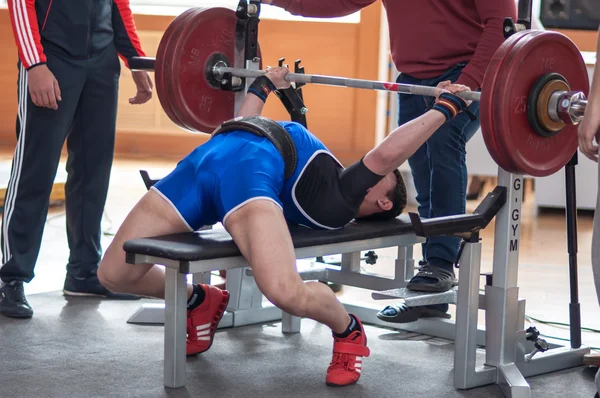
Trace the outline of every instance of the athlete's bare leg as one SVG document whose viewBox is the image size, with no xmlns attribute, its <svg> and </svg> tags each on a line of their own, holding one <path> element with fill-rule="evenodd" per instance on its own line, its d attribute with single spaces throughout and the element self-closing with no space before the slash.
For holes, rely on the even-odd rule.
<svg viewBox="0 0 600 398">
<path fill-rule="evenodd" d="M 343 333 L 351 322 L 348 313 L 328 286 L 319 282 L 303 282 L 296 269 L 296 259 L 292 240 L 281 208 L 271 201 L 258 199 L 249 203 L 234 211 L 225 221 L 224 226 L 233 238 L 244 257 L 248 260 L 258 287 L 271 303 L 291 315 L 312 319 L 329 326 L 335 333 Z"/>
<path fill-rule="evenodd" d="M 103 286 L 114 292 L 120 292 L 159 298 L 164 298 L 165 280 L 164 270 L 156 265 L 148 264 L 138 264 L 134 265 L 126 263 L 123 245 L 126 241 L 144 237 L 150 237 L 190 231 L 186 224 L 182 221 L 178 214 L 169 203 L 154 191 L 150 190 L 142 198 L 131 211 L 119 229 L 104 256 L 98 270 L 98 277 Z M 192 292 L 192 285 L 188 285 L 188 299 Z"/>
</svg>

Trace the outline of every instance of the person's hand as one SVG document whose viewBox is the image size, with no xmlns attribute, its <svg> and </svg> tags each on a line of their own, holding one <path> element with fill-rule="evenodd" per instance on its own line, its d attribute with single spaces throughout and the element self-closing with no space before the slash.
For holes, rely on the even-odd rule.
<svg viewBox="0 0 600 398">
<path fill-rule="evenodd" d="M 450 91 L 446 89 L 451 83 L 451 81 L 443 81 L 439 83 L 438 84 L 435 89 L 434 92 L 436 100 L 437 101 L 442 93 L 450 93 Z"/>
<path fill-rule="evenodd" d="M 598 154 L 599 150 L 598 143 L 600 139 L 600 115 L 592 114 L 592 109 L 588 107 L 589 111 L 584 117 L 578 128 L 578 143 L 580 151 L 588 158 L 593 161 L 598 162 Z M 595 139 L 596 144 L 593 143 Z"/>
<path fill-rule="evenodd" d="M 439 83 L 436 87 L 435 93 L 436 97 L 436 102 L 442 93 L 448 93 L 456 95 L 461 92 L 467 91 L 471 91 L 469 87 L 464 85 L 451 83 L 450 81 L 444 81 Z M 468 107 L 472 102 L 472 100 L 467 100 L 461 97 L 465 101 Z"/>
<path fill-rule="evenodd" d="M 135 96 L 129 99 L 129 104 L 144 104 L 152 98 L 153 84 L 149 74 L 145 71 L 132 71 L 132 76 L 137 88 L 137 92 Z"/>
<path fill-rule="evenodd" d="M 54 110 L 58 110 L 58 104 L 61 100 L 61 93 L 58 82 L 53 74 L 45 64 L 34 67 L 27 72 L 28 84 L 29 91 L 32 101 L 36 106 L 49 108 Z"/>
<path fill-rule="evenodd" d="M 267 67 L 266 70 L 266 75 L 271 81 L 277 89 L 284 89 L 289 88 L 291 84 L 285 80 L 285 77 L 290 70 L 286 67 L 279 67 L 275 68 Z"/>
</svg>

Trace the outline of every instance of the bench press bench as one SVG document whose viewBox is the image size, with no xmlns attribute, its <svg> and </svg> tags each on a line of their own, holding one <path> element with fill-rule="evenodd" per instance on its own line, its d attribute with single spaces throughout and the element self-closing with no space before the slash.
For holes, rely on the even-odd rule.
<svg viewBox="0 0 600 398">
<path fill-rule="evenodd" d="M 165 364 L 165 387 L 181 387 L 185 385 L 186 297 L 186 274 L 193 274 L 205 282 L 212 270 L 244 268 L 243 277 L 252 277 L 246 261 L 228 233 L 221 228 L 132 240 L 124 244 L 128 263 L 135 264 L 147 263 L 164 265 L 166 274 L 164 322 L 165 326 L 164 356 Z M 312 268 L 301 274 L 304 280 L 322 280 L 374 289 L 382 284 L 381 277 L 360 274 L 360 255 L 360 251 L 397 246 L 401 252 L 410 249 L 407 261 L 412 262 L 412 246 L 424 242 L 423 238 L 416 237 L 407 215 L 388 222 L 349 225 L 344 229 L 336 231 L 316 231 L 301 227 L 290 227 L 297 259 L 302 259 L 339 254 L 343 254 L 341 270 Z M 238 301 L 243 293 L 234 287 L 237 281 L 234 274 L 228 271 L 227 288 L 231 295 L 228 309 L 238 310 Z M 284 318 L 283 332 L 300 332 L 300 320 L 279 312 L 272 320 Z M 407 267 L 405 261 L 397 261 L 397 274 L 404 277 L 406 268 L 412 269 L 412 264 Z M 399 286 L 398 280 L 388 278 L 387 290 Z M 221 323 L 234 323 L 224 317 Z M 250 290 L 246 282 L 244 290 Z M 261 301 L 263 297 L 253 298 Z M 237 287 L 243 287 L 240 282 Z"/>
<path fill-rule="evenodd" d="M 382 306 L 363 306 L 342 302 L 348 311 L 357 314 L 365 324 L 379 325 L 454 340 L 454 386 L 460 390 L 497 383 L 507 397 L 532 397 L 526 377 L 582 365 L 584 355 L 590 352 L 589 346 L 570 347 L 544 341 L 535 328 L 525 329 L 525 300 L 519 298 L 517 285 L 522 177 L 499 169 L 498 187 L 486 197 L 472 214 L 423 220 L 416 214 L 404 215 L 392 221 L 351 224 L 338 231 L 320 231 L 294 226 L 290 227 L 297 259 L 305 259 L 342 254 L 341 267 L 311 262 L 312 266 L 300 272 L 303 279 L 326 281 L 372 290 L 373 300 L 402 299 L 410 306 L 444 303 L 456 304 L 456 319 L 423 319 L 407 324 L 392 324 L 379 320 L 375 314 Z M 231 294 L 228 310 L 234 310 L 228 321 L 224 316 L 219 327 L 236 326 L 235 318 L 240 301 L 245 294 L 253 304 L 264 299 L 247 280 L 253 280 L 251 271 L 229 234 L 224 229 L 211 229 L 193 232 L 137 239 L 125 242 L 126 261 L 131 264 L 158 264 L 166 267 L 164 322 L 164 386 L 172 388 L 185 387 L 186 380 L 186 276 L 192 274 L 196 282 L 209 282 L 211 270 L 228 269 L 227 288 Z M 409 291 L 404 287 L 414 274 L 413 246 L 423 242 L 427 235 L 454 235 L 463 238 L 459 261 L 459 286 L 445 293 L 418 293 Z M 398 247 L 394 277 L 388 277 L 362 273 L 360 265 L 361 251 L 389 247 Z M 478 234 L 495 216 L 494 262 L 493 274 L 487 275 L 484 289 L 480 291 L 481 242 Z M 281 319 L 283 333 L 300 332 L 300 320 L 272 307 L 269 320 Z M 478 327 L 478 310 L 485 310 L 485 328 Z M 253 312 L 240 311 L 243 318 L 267 309 L 255 305 Z M 476 353 L 479 347 L 485 347 L 486 361 L 477 360 Z M 240 324 L 252 324 L 247 319 Z M 259 319 L 253 323 L 267 322 Z M 546 349 L 535 350 L 540 345 Z"/>
</svg>

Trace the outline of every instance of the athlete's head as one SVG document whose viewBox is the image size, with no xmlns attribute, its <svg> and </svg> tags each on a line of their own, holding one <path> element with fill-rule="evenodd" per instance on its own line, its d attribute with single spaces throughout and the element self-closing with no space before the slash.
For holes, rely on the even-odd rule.
<svg viewBox="0 0 600 398">
<path fill-rule="evenodd" d="M 392 173 L 387 174 L 380 182 L 370 189 L 359 209 L 356 219 L 360 221 L 375 221 L 388 220 L 396 217 L 401 214 L 407 204 L 407 197 L 405 184 L 399 170 L 395 169 Z"/>
</svg>

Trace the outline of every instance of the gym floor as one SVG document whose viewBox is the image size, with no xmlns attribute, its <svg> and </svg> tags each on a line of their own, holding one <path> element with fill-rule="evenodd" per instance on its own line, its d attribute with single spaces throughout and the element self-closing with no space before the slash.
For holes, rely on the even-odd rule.
<svg viewBox="0 0 600 398">
<path fill-rule="evenodd" d="M 29 362 L 15 363 L 10 372 L 0 372 L 1 397 L 31 396 L 33 390 L 44 396 L 166 396 L 162 386 L 162 347 L 162 328 L 125 325 L 127 319 L 141 303 L 103 302 L 84 300 L 66 300 L 58 293 L 62 289 L 68 252 L 65 230 L 64 208 L 59 205 L 50 210 L 34 280 L 24 288 L 36 312 L 30 328 L 26 326 L 28 321 L 2 320 L 0 330 L 5 357 L 40 355 L 40 361 L 52 361 L 60 372 L 57 376 L 51 372 L 51 362 L 40 364 L 40 373 Z M 568 323 L 569 281 L 564 213 L 560 211 L 546 211 L 536 214 L 531 193 L 523 206 L 519 276 L 520 296 L 527 300 L 526 314 L 538 320 L 532 322 L 544 335 L 568 339 L 568 328 L 556 325 L 547 325 L 538 321 Z M 231 344 L 250 360 L 262 362 L 270 368 L 264 382 L 276 386 L 274 379 L 293 371 L 303 364 L 312 369 L 300 371 L 306 384 L 299 388 L 300 381 L 287 381 L 281 391 L 285 396 L 334 394 L 339 395 L 343 391 L 329 392 L 321 387 L 327 360 L 322 356 L 330 353 L 330 338 L 325 330 L 311 321 L 304 320 L 302 335 L 290 338 L 292 347 L 286 347 L 278 325 L 253 326 L 223 332 L 215 339 L 216 357 L 232 351 L 225 346 Z M 500 396 L 497 387 L 482 389 L 479 395 L 454 391 L 451 385 L 452 352 L 450 348 L 421 341 L 393 349 L 403 357 L 413 354 L 420 357 L 394 364 L 389 353 L 385 353 L 384 364 L 373 365 L 372 371 L 389 372 L 387 376 L 370 377 L 365 360 L 365 372 L 359 386 L 351 391 L 352 395 L 431 397 L 466 396 Z M 126 215 L 146 190 L 139 174 L 139 169 L 146 169 L 154 179 L 167 174 L 176 163 L 174 159 L 117 158 L 114 165 L 105 215 L 103 245 L 105 249 Z M 590 266 L 590 250 L 593 213 L 580 212 L 578 220 L 579 238 L 579 287 L 583 327 L 600 330 L 600 313 Z M 242 368 L 234 357 L 221 362 L 195 358 L 188 370 L 188 381 L 200 372 L 209 371 L 210 384 L 193 384 L 182 395 L 171 393 L 167 396 L 196 396 L 207 390 L 221 393 L 225 387 L 228 396 L 234 396 L 241 377 L 253 379 L 247 374 L 239 374 L 258 367 Z M 583 368 L 530 379 L 535 396 L 593 397 L 593 374 Z M 375 363 L 386 349 L 387 340 L 407 340 L 406 333 L 369 327 L 372 350 L 378 354 L 367 361 Z M 378 260 L 375 265 L 364 265 L 368 271 L 380 274 L 392 274 L 395 251 L 391 249 L 377 250 Z M 491 271 L 494 222 L 483 232 L 482 272 Z M 382 307 L 389 301 L 374 302 L 367 290 L 345 287 L 341 296 L 373 306 Z M 80 368 L 78 364 L 91 371 L 96 368 L 104 381 L 92 381 L 93 374 L 83 381 L 82 390 L 64 385 L 78 379 L 71 373 Z M 291 356 L 276 354 L 290 351 L 298 352 L 300 359 L 280 373 L 277 364 Z M 135 365 L 138 354 L 141 369 L 111 382 L 124 364 Z M 600 348 L 600 333 L 583 331 L 584 345 Z M 39 374 L 40 380 L 30 388 L 15 388 L 8 396 L 4 386 L 22 383 Z M 320 347 L 318 365 L 312 365 L 310 348 L 301 346 L 314 335 L 316 340 L 309 343 Z M 139 380 L 127 387 L 128 380 L 144 374 L 146 389 L 135 390 L 134 386 L 141 386 Z M 569 382 L 581 379 L 581 395 L 569 389 Z M 256 348 L 274 343 L 278 348 L 260 354 Z M 368 380 L 372 383 L 392 383 L 395 388 L 367 386 Z M 432 381 L 422 384 L 422 378 L 435 367 Z M 264 396 L 265 390 L 255 386 L 250 396 Z M 121 347 L 128 358 L 122 361 L 110 356 L 119 354 Z M 2 153 L 0 161 L 10 163 L 11 153 Z M 143 345 L 134 351 L 125 344 L 136 344 L 137 340 Z M 74 329 L 85 330 L 87 337 L 79 336 Z M 478 203 L 468 202 L 468 211 L 472 211 Z M 411 375 L 402 373 L 405 365 L 410 367 Z M 248 338 L 255 338 L 258 346 L 252 347 Z M 415 247 L 415 259 L 419 258 L 420 247 Z M 431 385 L 441 383 L 438 390 L 433 391 Z M 83 365 L 84 361 L 93 361 L 93 366 Z M 78 358 L 79 349 L 83 350 L 84 357 Z M 319 384 L 317 391 L 313 387 L 316 379 Z M 84 319 L 95 324 L 85 326 Z M 438 366 L 438 360 L 444 359 L 444 364 Z M 236 337 L 242 337 L 245 341 L 235 341 Z M 223 381 L 231 377 L 231 385 Z M 439 351 L 437 359 L 432 350 Z M 151 374 L 145 374 L 142 369 L 147 369 Z M 31 340 L 45 336 L 39 341 Z"/>
</svg>

